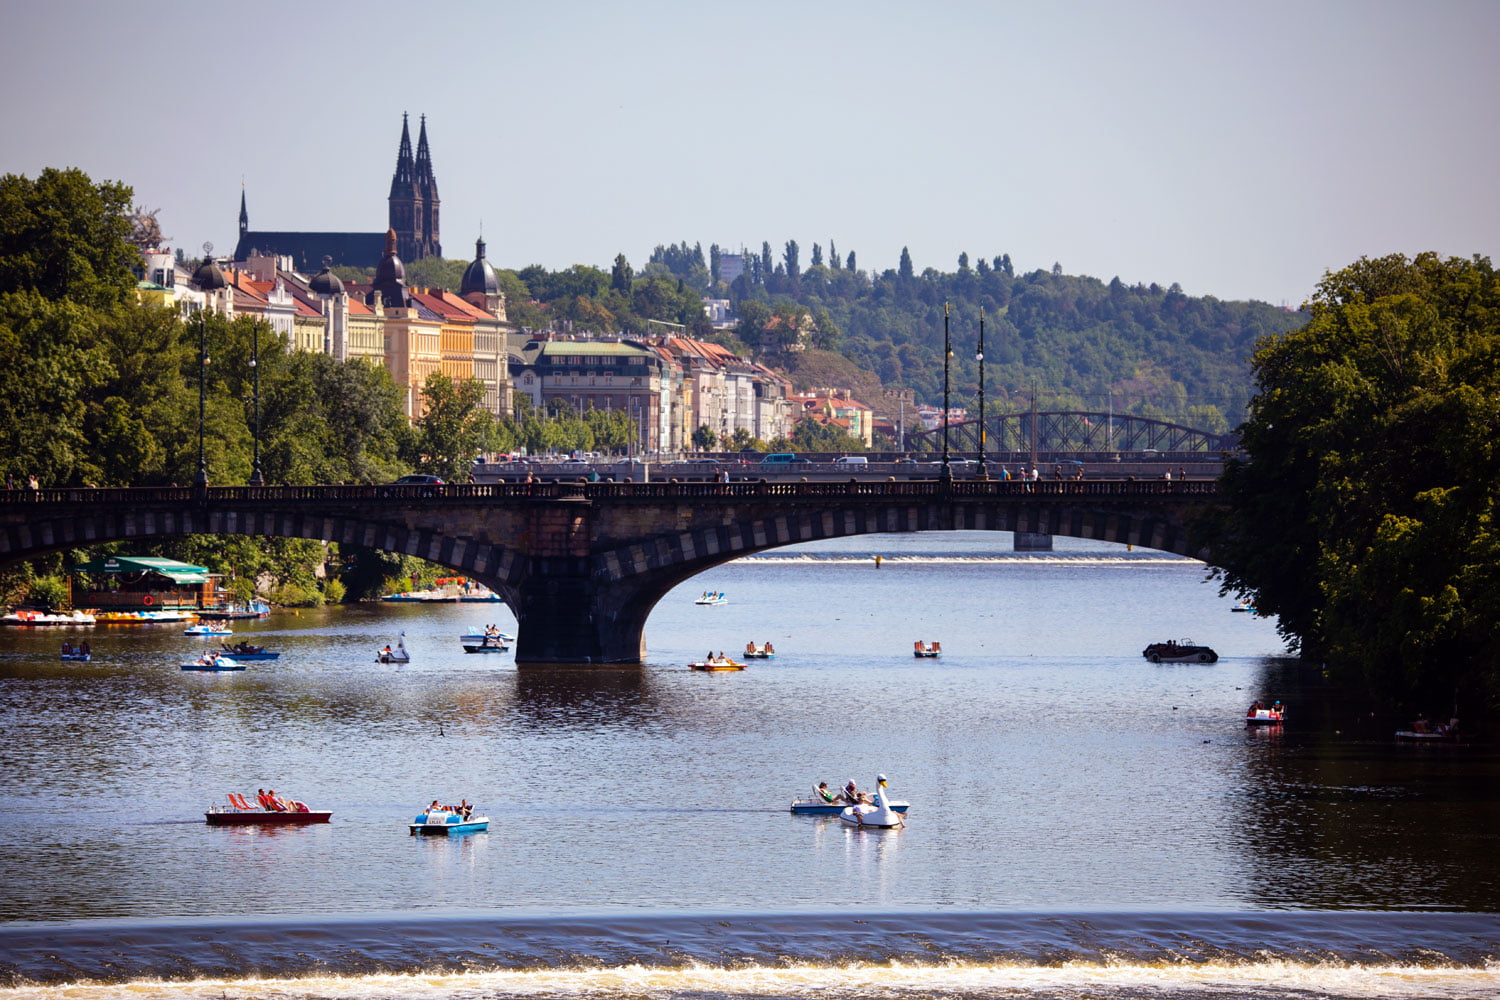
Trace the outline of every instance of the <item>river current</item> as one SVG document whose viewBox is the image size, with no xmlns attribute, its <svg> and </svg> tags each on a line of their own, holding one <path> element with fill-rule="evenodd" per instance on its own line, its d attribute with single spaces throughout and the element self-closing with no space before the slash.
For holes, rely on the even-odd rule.
<svg viewBox="0 0 1500 1000">
<path fill-rule="evenodd" d="M 811 543 L 729 563 L 669 593 L 648 621 L 644 668 L 517 672 L 510 655 L 465 655 L 456 636 L 484 623 L 516 630 L 504 605 L 375 605 L 290 612 L 235 626 L 236 635 L 283 651 L 237 675 L 179 671 L 207 643 L 170 626 L 0 633 L 0 999 L 42 997 L 816 997 L 1494 996 L 1500 985 L 1500 757 L 1490 745 L 1410 746 L 1393 742 L 1389 719 L 1349 723 L 1316 671 L 1286 657 L 1271 620 L 1232 612 L 1201 564 L 1159 553 L 1059 539 L 1054 554 L 1013 554 L 1007 533 L 923 533 Z M 907 829 L 877 833 L 787 812 L 787 803 L 820 780 L 871 785 L 879 772 L 911 807 Z M 265 786 L 334 812 L 329 825 L 274 830 L 206 826 L 207 806 Z M 442 839 L 408 837 L 405 825 L 425 802 L 466 797 L 492 818 L 489 833 Z M 737 673 L 692 673 L 687 662 L 771 640 L 778 656 Z M 1139 650 L 1169 637 L 1215 646 L 1217 664 L 1149 664 Z M 1245 705 L 1280 698 L 1290 709 L 1284 728 L 1246 730 Z M 376 649 L 404 633 L 411 664 L 377 665 Z M 62 638 L 90 640 L 93 663 L 59 663 Z M 916 639 L 942 641 L 942 660 L 913 658 Z M 692 603 L 709 588 L 729 595 L 721 607 Z"/>
</svg>

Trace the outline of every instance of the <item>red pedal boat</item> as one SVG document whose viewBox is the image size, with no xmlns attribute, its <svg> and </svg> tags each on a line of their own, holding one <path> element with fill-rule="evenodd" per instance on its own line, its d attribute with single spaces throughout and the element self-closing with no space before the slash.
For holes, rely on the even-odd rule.
<svg viewBox="0 0 1500 1000">
<path fill-rule="evenodd" d="M 294 825 L 304 825 L 330 822 L 332 812 L 327 810 L 308 810 L 304 805 L 301 809 L 279 810 L 270 810 L 250 805 L 244 796 L 227 793 L 230 805 L 226 806 L 214 805 L 205 813 L 206 823 L 210 825 L 267 825 L 271 826 Z"/>
</svg>

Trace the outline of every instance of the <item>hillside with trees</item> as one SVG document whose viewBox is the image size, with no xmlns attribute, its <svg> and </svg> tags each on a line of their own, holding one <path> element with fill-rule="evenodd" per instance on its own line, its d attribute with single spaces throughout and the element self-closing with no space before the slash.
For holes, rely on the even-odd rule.
<svg viewBox="0 0 1500 1000">
<path fill-rule="evenodd" d="M 1135 285 L 1065 274 L 1060 265 L 1018 274 L 1008 253 L 981 259 L 959 254 L 955 271 L 918 270 L 904 249 L 898 267 L 875 275 L 858 269 L 856 254 L 814 244 L 804 270 L 801 249 L 793 239 L 774 257 L 769 243 L 745 255 L 745 271 L 728 284 L 718 279 L 726 250 L 684 242 L 657 246 L 638 276 L 621 254 L 609 272 L 583 265 L 554 273 L 537 266 L 502 272 L 512 320 L 525 328 L 644 334 L 678 328 L 718 342 L 792 375 L 800 387 L 830 383 L 801 380 L 797 373 L 807 350 L 836 352 L 861 371 L 866 403 L 891 416 L 880 388 L 910 388 L 919 404 L 942 402 L 944 306 L 949 305 L 952 404 L 974 408 L 978 388 L 977 346 L 983 315 L 987 404 L 999 411 L 1028 407 L 1034 391 L 1042 408 L 1108 410 L 1175 421 L 1215 432 L 1229 431 L 1243 419 L 1252 388 L 1249 360 L 1260 338 L 1299 328 L 1307 315 L 1259 302 L 1233 302 L 1187 295 L 1179 286 Z M 699 296 L 728 298 L 739 320 L 734 331 L 712 331 L 701 314 Z"/>
</svg>

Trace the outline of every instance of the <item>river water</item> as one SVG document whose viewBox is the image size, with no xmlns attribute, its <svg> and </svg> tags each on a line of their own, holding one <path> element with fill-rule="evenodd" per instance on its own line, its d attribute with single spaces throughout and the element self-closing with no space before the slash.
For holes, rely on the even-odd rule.
<svg viewBox="0 0 1500 1000">
<path fill-rule="evenodd" d="M 213 676 L 177 669 L 208 643 L 170 626 L 92 629 L 93 663 L 58 662 L 59 631 L 0 634 L 3 787 L 0 802 L 0 997 L 309 997 L 472 998 L 1445 996 L 1500 996 L 1500 757 L 1490 746 L 1398 746 L 1385 721 L 1349 726 L 1316 673 L 1285 657 L 1271 621 L 1233 612 L 1199 563 L 1157 553 L 1061 539 L 1052 555 L 1012 554 L 1006 533 L 927 533 L 818 542 L 729 563 L 667 595 L 649 620 L 644 668 L 517 672 L 511 657 L 464 655 L 456 635 L 482 623 L 516 629 L 503 605 L 376 605 L 287 613 L 236 626 L 236 636 L 282 649 L 281 660 Z M 787 802 L 819 780 L 871 784 L 880 772 L 911 806 L 906 830 L 873 833 L 787 812 Z M 278 830 L 206 827 L 206 806 L 264 786 L 335 812 L 330 825 Z M 405 825 L 426 801 L 466 797 L 492 818 L 490 832 L 449 839 L 408 837 Z M 736 654 L 749 641 L 775 643 L 778 655 L 738 673 L 695 673 L 684 666 L 711 650 Z M 1219 650 L 1217 664 L 1150 665 L 1139 650 L 1165 638 L 1193 638 Z M 1282 731 L 1247 731 L 1240 720 L 1249 701 L 1280 698 L 1290 709 Z M 404 633 L 411 664 L 376 665 L 374 650 Z M 912 658 L 913 640 L 941 640 L 942 660 Z M 728 605 L 694 606 L 704 589 L 725 590 Z"/>
</svg>

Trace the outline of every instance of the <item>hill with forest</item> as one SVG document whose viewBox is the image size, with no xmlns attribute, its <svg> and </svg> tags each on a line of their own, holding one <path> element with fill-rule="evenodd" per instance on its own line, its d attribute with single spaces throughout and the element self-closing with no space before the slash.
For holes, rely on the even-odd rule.
<svg viewBox="0 0 1500 1000">
<path fill-rule="evenodd" d="M 952 406 L 976 407 L 980 328 L 983 320 L 986 399 L 992 413 L 1029 408 L 1033 392 L 1040 408 L 1113 411 L 1173 421 L 1215 432 L 1229 431 L 1244 419 L 1252 388 L 1249 360 L 1260 338 L 1302 327 L 1306 315 L 1265 303 L 1189 296 L 1178 285 L 1134 284 L 1064 273 L 1059 265 L 1017 274 L 1008 254 L 976 259 L 960 253 L 955 270 L 917 269 L 903 249 L 899 267 L 875 274 L 859 269 L 854 252 L 842 258 L 832 243 L 812 246 L 811 264 L 803 269 L 797 241 L 788 241 L 778 260 L 765 242 L 759 253 L 730 254 L 713 245 L 706 256 L 700 244 L 658 245 L 638 274 L 621 254 L 609 271 L 583 264 L 555 272 L 536 266 L 499 272 L 513 321 L 524 328 L 641 335 L 675 330 L 722 343 L 789 375 L 799 387 L 833 385 L 854 388 L 881 416 L 894 416 L 895 403 L 885 389 L 911 389 L 916 403 L 942 404 L 945 317 L 952 354 L 949 377 Z M 464 261 L 426 260 L 408 265 L 409 283 L 456 286 Z M 739 322 L 733 331 L 715 331 L 702 313 L 702 296 L 729 299 Z M 720 280 L 732 255 L 744 268 L 730 283 Z M 819 353 L 834 352 L 853 365 L 847 371 Z"/>
</svg>

